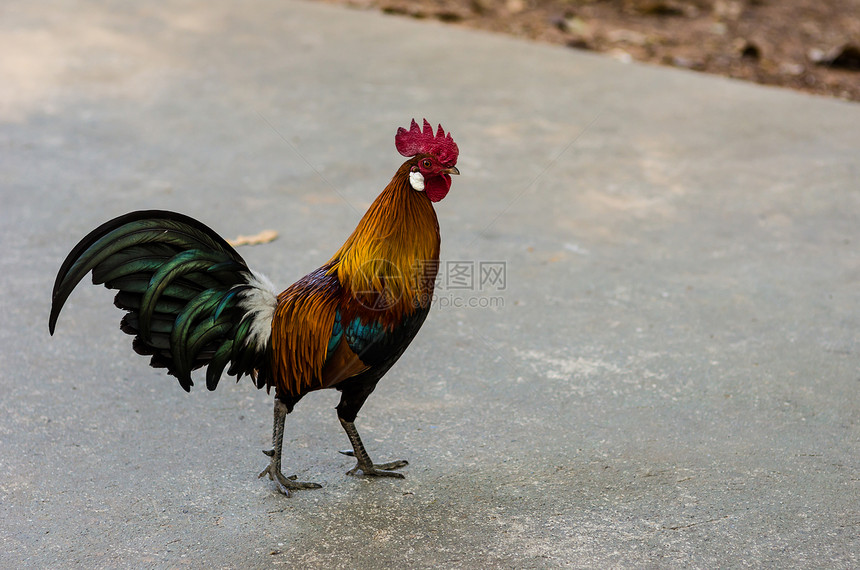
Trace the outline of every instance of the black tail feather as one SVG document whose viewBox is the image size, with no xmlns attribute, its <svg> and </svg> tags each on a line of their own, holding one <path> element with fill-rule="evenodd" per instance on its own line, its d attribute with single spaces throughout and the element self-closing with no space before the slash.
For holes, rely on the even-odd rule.
<svg viewBox="0 0 860 570">
<path fill-rule="evenodd" d="M 133 348 L 138 354 L 151 356 L 151 366 L 166 369 L 177 378 L 186 392 L 192 387 L 191 371 L 209 364 L 206 376 L 207 387 L 214 390 L 225 367 L 230 375 L 250 374 L 261 387 L 268 373 L 269 349 L 250 342 L 250 318 L 265 318 L 253 313 L 250 317 L 242 302 L 243 292 L 250 288 L 261 287 L 242 258 L 225 240 L 199 221 L 173 212 L 150 210 L 130 213 L 105 223 L 86 236 L 70 253 L 62 265 L 54 285 L 49 331 L 53 334 L 60 311 L 74 288 L 87 273 L 92 271 L 93 282 L 117 291 L 113 304 L 127 312 L 120 324 L 121 331 L 134 336 Z"/>
</svg>

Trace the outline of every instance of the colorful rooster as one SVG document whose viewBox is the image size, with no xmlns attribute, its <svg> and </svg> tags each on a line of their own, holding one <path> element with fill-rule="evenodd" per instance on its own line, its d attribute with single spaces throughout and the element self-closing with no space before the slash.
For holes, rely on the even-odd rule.
<svg viewBox="0 0 860 570">
<path fill-rule="evenodd" d="M 437 270 L 440 244 L 439 226 L 432 203 L 442 200 L 449 191 L 458 156 L 458 146 L 440 125 L 435 133 L 426 119 L 422 130 L 413 119 L 410 129 L 399 128 L 395 137 L 396 149 L 407 158 L 387 186 L 371 205 L 352 234 L 329 261 L 278 295 L 267 278 L 249 268 L 240 255 L 221 237 L 201 222 L 177 213 L 153 210 L 129 213 L 101 225 L 77 244 L 62 264 L 55 282 L 48 330 L 53 334 L 59 313 L 75 286 L 91 270 L 94 283 L 118 290 L 114 305 L 126 311 L 120 329 L 134 337 L 133 348 L 137 353 L 152 356 L 150 365 L 172 373 L 187 392 L 193 384 L 190 372 L 206 365 L 206 388 L 214 391 L 225 368 L 228 375 L 250 375 L 257 388 L 275 388 L 273 450 L 263 452 L 272 459 L 260 477 L 268 475 L 287 496 L 291 490 L 320 487 L 282 474 L 281 461 L 285 417 L 307 392 L 330 387 L 342 392 L 336 413 L 351 443 L 357 463 L 348 475 L 404 477 L 395 470 L 408 464 L 404 460 L 374 465 L 365 449 L 354 424 L 357 413 L 378 382 L 408 347 L 428 314 Z"/>
</svg>

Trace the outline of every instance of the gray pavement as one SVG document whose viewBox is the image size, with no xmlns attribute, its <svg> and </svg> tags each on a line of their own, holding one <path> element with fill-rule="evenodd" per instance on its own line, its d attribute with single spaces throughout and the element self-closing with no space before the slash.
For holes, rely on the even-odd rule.
<svg viewBox="0 0 860 570">
<path fill-rule="evenodd" d="M 623 64 L 608 58 L 440 25 L 309 3 L 168 1 L 154 4 L 93 1 L 16 3 L 0 17 L 0 268 L 0 567 L 329 568 L 783 567 L 844 568 L 860 566 L 860 351 L 860 106 L 674 70 Z M 139 208 L 167 208 L 193 215 L 229 237 L 275 228 L 280 239 L 240 252 L 282 288 L 329 257 L 400 163 L 392 134 L 414 116 L 442 123 L 460 144 L 460 176 L 439 211 L 445 261 L 506 263 L 506 282 L 442 283 L 438 303 L 413 346 L 379 386 L 357 421 L 375 458 L 409 458 L 406 480 L 367 481 L 343 475 L 353 462 L 335 451 L 349 445 L 334 415 L 335 392 L 313 393 L 287 418 L 286 468 L 325 487 L 285 499 L 255 476 L 265 465 L 271 418 L 271 398 L 245 382 L 185 394 L 175 381 L 132 353 L 107 290 L 84 285 L 72 295 L 52 339 L 46 331 L 51 285 L 62 258 L 82 235 L 110 217 Z"/>
</svg>

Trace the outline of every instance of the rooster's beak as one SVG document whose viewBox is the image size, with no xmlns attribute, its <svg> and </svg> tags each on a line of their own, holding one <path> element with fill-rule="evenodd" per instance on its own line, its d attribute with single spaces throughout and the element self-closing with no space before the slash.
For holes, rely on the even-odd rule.
<svg viewBox="0 0 860 570">
<path fill-rule="evenodd" d="M 455 166 L 442 170 L 443 173 L 451 175 L 459 175 L 460 173 L 458 169 Z"/>
</svg>

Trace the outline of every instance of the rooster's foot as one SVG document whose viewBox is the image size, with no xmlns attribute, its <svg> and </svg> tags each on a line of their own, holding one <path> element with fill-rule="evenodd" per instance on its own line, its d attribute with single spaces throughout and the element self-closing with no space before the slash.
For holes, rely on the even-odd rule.
<svg viewBox="0 0 860 570">
<path fill-rule="evenodd" d="M 314 489 L 321 488 L 321 485 L 313 482 L 305 482 L 297 481 L 297 476 L 293 475 L 289 477 L 283 475 L 279 467 L 272 462 L 258 476 L 259 479 L 267 475 L 276 485 L 279 491 L 288 497 L 291 495 L 291 491 L 306 489 Z M 274 452 L 264 451 L 264 454 L 272 456 Z"/>
<path fill-rule="evenodd" d="M 357 475 L 359 471 L 365 476 L 404 478 L 404 474 L 390 470 L 402 468 L 408 465 L 408 461 L 404 460 L 398 460 L 390 462 L 379 464 L 366 463 L 358 462 L 355 467 L 347 472 L 348 475 Z M 345 455 L 355 457 L 355 453 L 351 450 L 339 452 Z"/>
</svg>

